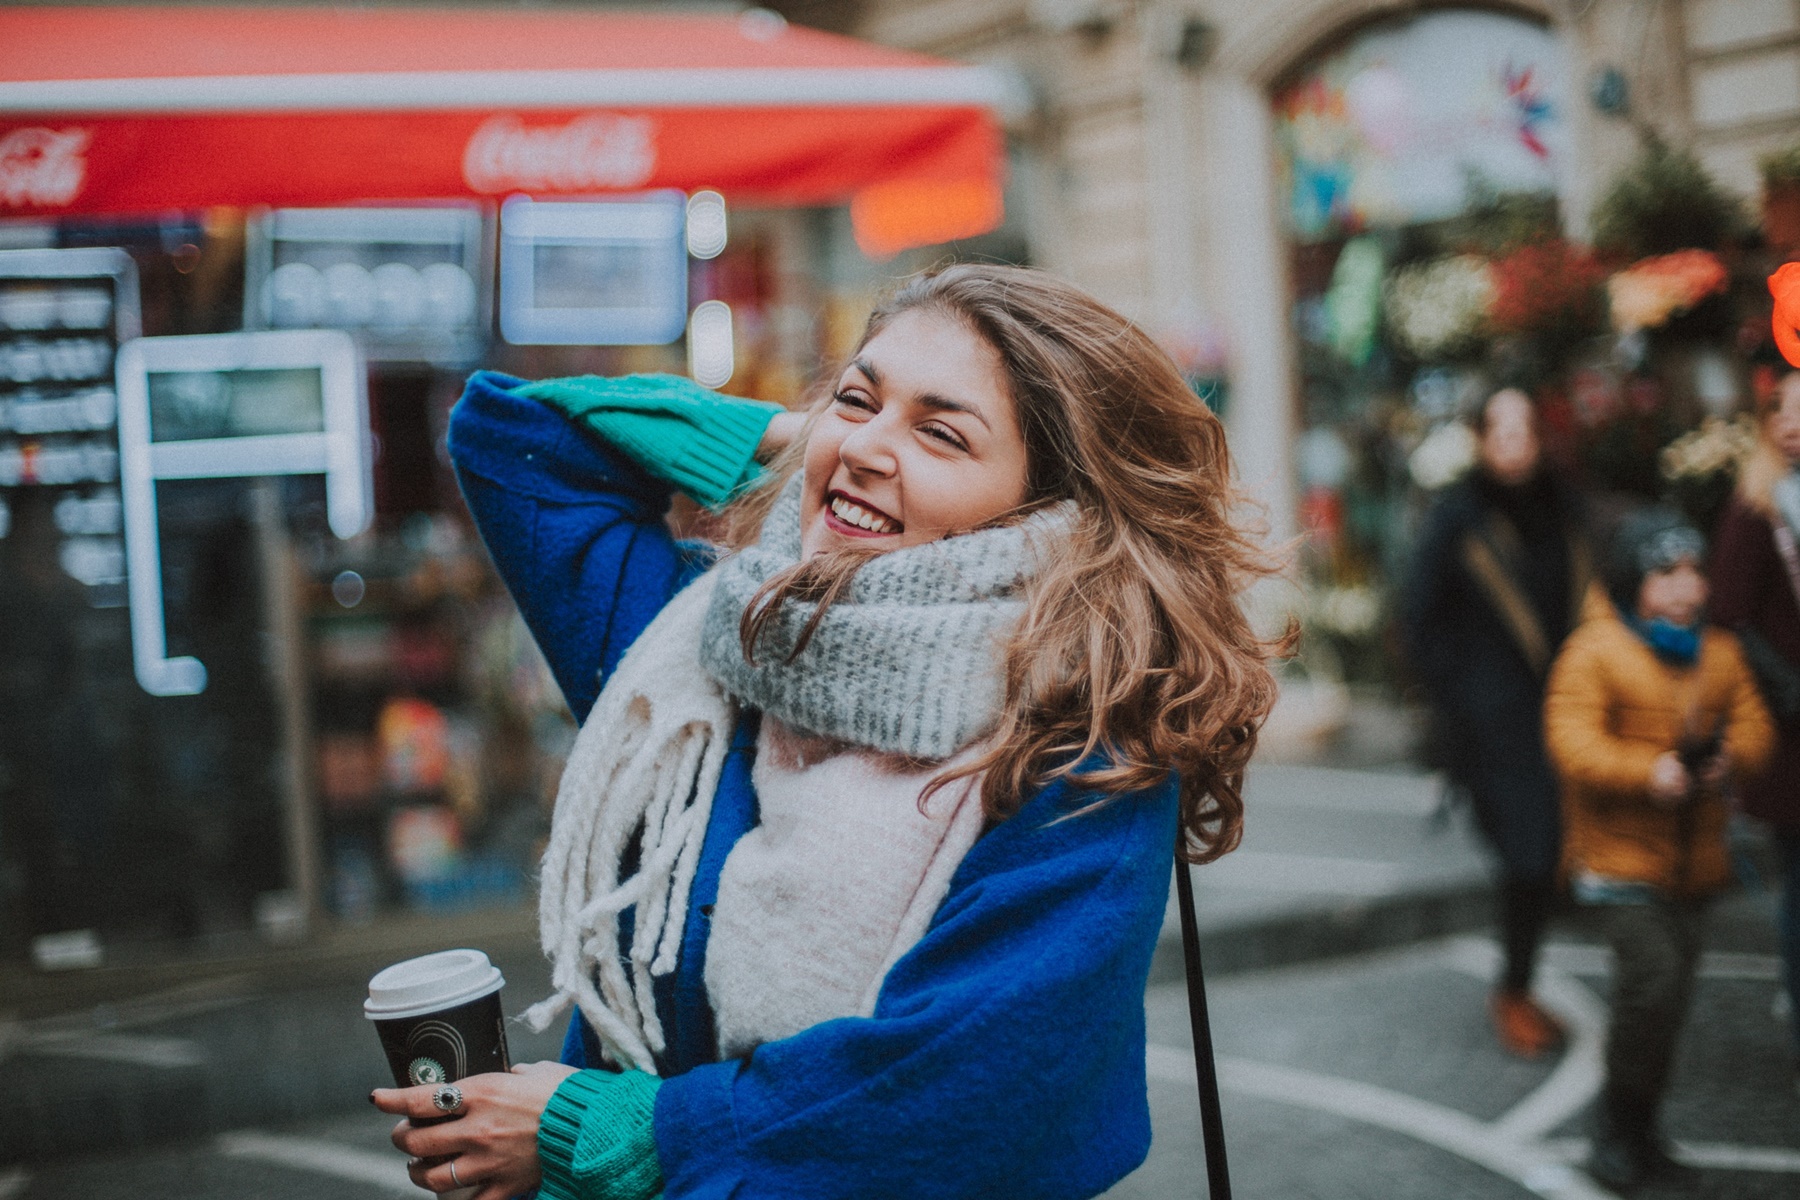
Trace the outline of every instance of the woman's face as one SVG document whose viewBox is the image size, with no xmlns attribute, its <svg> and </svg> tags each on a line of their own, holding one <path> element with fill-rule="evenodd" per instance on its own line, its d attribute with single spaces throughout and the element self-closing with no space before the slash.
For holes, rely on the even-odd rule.
<svg viewBox="0 0 1800 1200">
<path fill-rule="evenodd" d="M 1480 439 L 1480 457 L 1489 474 L 1501 484 L 1515 486 L 1527 482 L 1538 469 L 1541 453 L 1531 401 L 1522 392 L 1509 388 L 1498 393 L 1488 403 L 1485 418 L 1485 427 Z"/>
<path fill-rule="evenodd" d="M 1024 504 L 1027 492 L 1027 455 L 998 352 L 953 316 L 913 309 L 895 316 L 865 346 L 839 379 L 834 397 L 813 425 L 806 446 L 801 516 L 803 556 L 839 549 L 885 551 L 920 544 L 976 528 Z"/>
<path fill-rule="evenodd" d="M 1777 407 L 1767 419 L 1767 436 L 1791 463 L 1800 463 L 1800 370 L 1786 375 L 1779 386 Z"/>
</svg>

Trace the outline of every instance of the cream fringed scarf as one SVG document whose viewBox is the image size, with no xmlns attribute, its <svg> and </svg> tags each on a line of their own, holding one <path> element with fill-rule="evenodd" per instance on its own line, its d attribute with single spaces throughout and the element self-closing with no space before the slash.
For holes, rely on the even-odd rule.
<svg viewBox="0 0 1800 1200">
<path fill-rule="evenodd" d="M 739 618 L 761 582 L 799 559 L 799 479 L 781 495 L 756 546 L 725 560 L 674 598 L 634 643 L 607 684 L 576 740 L 559 789 L 541 883 L 540 926 L 556 993 L 524 1014 L 539 1031 L 574 1001 L 613 1060 L 652 1072 L 663 1041 L 651 980 L 675 970 L 695 870 L 740 702 L 765 712 L 754 775 L 762 821 L 727 856 L 713 917 L 705 976 L 724 1052 L 729 1056 L 832 1017 L 870 1013 L 885 972 L 923 933 L 982 824 L 977 780 L 959 782 L 919 805 L 924 785 L 993 724 L 999 706 L 998 655 L 1023 610 L 1022 590 L 1069 520 L 1064 510 L 885 554 L 863 565 L 843 598 L 827 612 L 808 648 L 791 663 L 786 658 L 810 606 L 787 604 L 751 666 L 738 645 Z M 619 916 L 633 908 L 631 944 L 620 945 Z M 621 879 L 621 864 L 635 840 L 636 873 Z"/>
</svg>

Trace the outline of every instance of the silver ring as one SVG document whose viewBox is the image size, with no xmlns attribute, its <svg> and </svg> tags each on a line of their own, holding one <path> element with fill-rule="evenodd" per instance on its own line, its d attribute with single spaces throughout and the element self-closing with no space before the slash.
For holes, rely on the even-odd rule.
<svg viewBox="0 0 1800 1200">
<path fill-rule="evenodd" d="M 455 1084 L 446 1083 L 438 1086 L 432 1094 L 432 1104 L 440 1111 L 446 1113 L 454 1113 L 461 1109 L 464 1103 L 464 1095 Z"/>
<path fill-rule="evenodd" d="M 461 1182 L 457 1175 L 455 1158 L 449 1162 L 450 1173 L 453 1183 L 458 1189 L 467 1186 Z"/>
</svg>

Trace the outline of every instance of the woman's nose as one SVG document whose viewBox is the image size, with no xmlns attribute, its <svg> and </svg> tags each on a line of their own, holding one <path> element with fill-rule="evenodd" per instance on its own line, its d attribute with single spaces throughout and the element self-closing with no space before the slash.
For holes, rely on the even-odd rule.
<svg viewBox="0 0 1800 1200">
<path fill-rule="evenodd" d="M 840 444 L 840 460 L 853 472 L 889 475 L 893 473 L 897 461 L 893 444 L 894 432 L 882 413 L 857 426 Z"/>
</svg>

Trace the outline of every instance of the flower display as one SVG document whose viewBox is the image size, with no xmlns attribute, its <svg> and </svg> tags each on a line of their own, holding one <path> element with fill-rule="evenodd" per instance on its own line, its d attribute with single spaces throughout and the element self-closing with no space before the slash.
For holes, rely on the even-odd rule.
<svg viewBox="0 0 1800 1200">
<path fill-rule="evenodd" d="M 1588 252 L 1560 238 L 1526 243 L 1497 258 L 1492 265 L 1494 295 L 1490 315 L 1493 327 L 1504 334 L 1557 333 L 1586 330 L 1597 314 L 1599 289 L 1606 272 Z"/>
<path fill-rule="evenodd" d="M 1754 420 L 1748 414 L 1729 421 L 1716 417 L 1707 418 L 1700 427 L 1677 438 L 1662 449 L 1659 455 L 1659 465 L 1663 478 L 1671 483 L 1706 480 L 1724 474 L 1733 474 L 1753 452 L 1757 444 L 1757 433 Z"/>
<path fill-rule="evenodd" d="M 1389 277 L 1383 304 L 1389 327 L 1397 341 L 1414 356 L 1426 362 L 1454 356 L 1472 349 L 1486 332 L 1495 293 L 1494 275 L 1487 261 L 1475 255 L 1456 255 L 1402 268 Z"/>
<path fill-rule="evenodd" d="M 1642 260 L 1609 278 L 1606 285 L 1613 325 L 1620 334 L 1656 329 L 1708 297 L 1725 291 L 1729 281 L 1728 271 L 1716 255 L 1706 250 L 1689 249 Z"/>
</svg>

